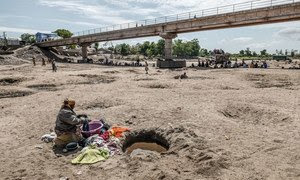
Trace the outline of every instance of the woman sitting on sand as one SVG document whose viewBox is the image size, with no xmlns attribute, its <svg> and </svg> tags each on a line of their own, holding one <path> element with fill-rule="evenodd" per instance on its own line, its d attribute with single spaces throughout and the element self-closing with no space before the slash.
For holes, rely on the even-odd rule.
<svg viewBox="0 0 300 180">
<path fill-rule="evenodd" d="M 76 126 L 87 122 L 87 118 L 81 118 L 81 116 L 77 116 L 73 109 L 74 109 L 75 105 L 75 101 L 70 99 L 65 99 L 67 100 L 64 100 L 63 104 L 57 116 L 55 130 L 57 137 L 54 141 L 56 146 L 60 147 L 64 147 L 66 145 L 71 142 L 79 142 L 82 138 L 80 129 Z"/>
</svg>

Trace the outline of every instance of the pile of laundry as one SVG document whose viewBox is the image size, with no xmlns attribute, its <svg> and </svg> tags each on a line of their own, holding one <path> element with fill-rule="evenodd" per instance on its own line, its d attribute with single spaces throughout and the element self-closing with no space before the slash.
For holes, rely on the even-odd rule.
<svg viewBox="0 0 300 180">
<path fill-rule="evenodd" d="M 121 152 L 121 144 L 119 138 L 123 136 L 123 132 L 128 131 L 129 131 L 129 129 L 124 127 L 113 127 L 106 131 L 102 134 L 96 134 L 89 137 L 85 140 L 84 148 L 81 150 L 81 154 L 71 161 L 73 165 L 74 164 L 90 164 L 98 162 L 107 159 L 111 156 L 122 153 Z"/>
<path fill-rule="evenodd" d="M 81 128 L 81 134 L 86 138 L 79 142 L 73 142 L 68 144 L 63 151 L 66 152 L 76 150 L 80 146 L 83 148 L 80 153 L 76 158 L 72 160 L 72 164 L 90 164 L 98 162 L 104 160 L 108 159 L 109 157 L 117 154 L 121 154 L 122 145 L 119 138 L 123 137 L 123 133 L 131 129 L 124 127 L 111 127 L 102 120 L 93 121 L 87 124 L 84 124 Z M 41 140 L 47 143 L 52 142 L 58 136 L 53 132 L 50 134 L 46 134 L 41 137 Z M 93 129 L 92 127 L 96 124 L 101 124 L 101 128 Z"/>
</svg>

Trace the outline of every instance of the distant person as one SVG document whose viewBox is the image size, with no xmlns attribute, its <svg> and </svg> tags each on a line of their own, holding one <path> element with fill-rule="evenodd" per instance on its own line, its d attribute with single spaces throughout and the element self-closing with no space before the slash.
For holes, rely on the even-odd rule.
<svg viewBox="0 0 300 180">
<path fill-rule="evenodd" d="M 198 67 L 201 67 L 201 64 L 199 58 L 198 61 Z"/>
<path fill-rule="evenodd" d="M 202 60 L 201 67 L 205 67 L 204 60 L 203 62 Z"/>
<path fill-rule="evenodd" d="M 147 75 L 149 70 L 148 66 L 148 62 L 146 61 L 145 61 L 145 70 Z"/>
<path fill-rule="evenodd" d="M 242 66 L 244 66 L 245 62 L 243 58 L 242 62 Z"/>
<path fill-rule="evenodd" d="M 258 68 L 258 63 L 256 62 L 255 61 L 254 68 Z"/>
<path fill-rule="evenodd" d="M 250 65 L 250 68 L 254 68 L 254 62 L 252 61 Z"/>
<path fill-rule="evenodd" d="M 180 75 L 180 79 L 187 79 L 188 77 L 185 71 L 184 74 Z"/>
<path fill-rule="evenodd" d="M 34 57 L 32 60 L 33 61 L 33 65 L 36 66 L 36 61 Z"/>
<path fill-rule="evenodd" d="M 209 65 L 208 60 L 207 62 L 206 60 L 205 67 L 207 67 L 208 69 Z"/>
<path fill-rule="evenodd" d="M 268 68 L 268 66 L 265 60 L 263 63 L 263 68 Z"/>
<path fill-rule="evenodd" d="M 56 72 L 57 71 L 57 67 L 54 59 L 52 61 L 52 68 L 53 72 Z"/>
<path fill-rule="evenodd" d="M 233 66 L 233 68 L 238 68 L 238 64 L 236 60 Z"/>
<path fill-rule="evenodd" d="M 46 63 L 44 58 L 42 58 L 42 66 L 46 66 Z"/>
</svg>

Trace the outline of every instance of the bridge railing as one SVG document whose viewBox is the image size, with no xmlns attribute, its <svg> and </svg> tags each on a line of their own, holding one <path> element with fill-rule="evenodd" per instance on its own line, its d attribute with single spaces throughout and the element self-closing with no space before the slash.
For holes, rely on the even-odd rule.
<svg viewBox="0 0 300 180">
<path fill-rule="evenodd" d="M 82 36 L 87 35 L 99 33 L 112 31 L 132 28 L 141 27 L 158 24 L 172 22 L 182 20 L 189 20 L 189 19 L 205 17 L 216 15 L 231 13 L 248 10 L 263 8 L 275 6 L 300 2 L 300 0 L 256 0 L 252 1 L 240 3 L 222 6 L 219 7 L 206 9 L 184 13 L 168 16 L 159 17 L 154 19 L 147 19 L 134 22 L 132 22 L 121 24 L 113 25 L 105 27 L 87 30 L 74 33 L 72 37 Z"/>
</svg>

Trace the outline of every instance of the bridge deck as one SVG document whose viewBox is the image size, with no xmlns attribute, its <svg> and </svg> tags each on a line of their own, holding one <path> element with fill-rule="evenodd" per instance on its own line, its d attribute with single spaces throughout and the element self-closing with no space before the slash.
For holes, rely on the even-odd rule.
<svg viewBox="0 0 300 180">
<path fill-rule="evenodd" d="M 182 14 L 174 16 L 164 17 L 165 22 L 160 21 L 161 18 L 154 19 L 155 23 L 149 20 L 145 20 L 144 24 L 134 24 L 138 27 L 131 27 L 129 23 L 127 28 L 122 29 L 122 25 L 119 25 L 119 29 L 115 30 L 109 30 L 106 28 L 107 32 L 98 32 L 96 30 L 89 30 L 83 34 L 87 35 L 80 35 L 80 33 L 73 37 L 66 39 L 61 39 L 37 43 L 38 46 L 43 47 L 49 47 L 62 46 L 74 44 L 87 44 L 97 42 L 116 40 L 154 36 L 158 36 L 164 33 L 175 33 L 173 34 L 208 30 L 217 29 L 238 27 L 255 25 L 273 23 L 291 21 L 300 20 L 300 4 L 299 0 L 264 0 L 262 1 L 255 1 L 216 8 L 209 10 L 204 10 L 192 13 L 188 13 L 188 19 L 182 18 Z M 247 10 L 240 10 L 239 7 L 242 7 Z M 217 11 L 211 15 L 210 11 Z M 264 3 L 263 7 L 258 3 Z M 264 5 L 269 3 L 269 6 Z"/>
</svg>

